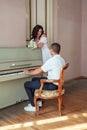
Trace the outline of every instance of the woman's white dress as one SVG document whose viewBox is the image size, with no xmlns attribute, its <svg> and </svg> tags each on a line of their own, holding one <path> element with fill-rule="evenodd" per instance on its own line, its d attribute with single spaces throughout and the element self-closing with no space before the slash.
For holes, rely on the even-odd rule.
<svg viewBox="0 0 87 130">
<path fill-rule="evenodd" d="M 28 47 L 33 49 L 37 48 L 37 45 L 38 44 L 43 43 L 44 44 L 41 49 L 42 55 L 43 65 L 51 56 L 49 49 L 47 45 L 47 37 L 41 37 L 38 43 L 37 44 L 36 43 L 34 40 L 35 39 L 31 39 L 28 45 Z"/>
<path fill-rule="evenodd" d="M 43 63 L 45 63 L 51 56 L 49 49 L 47 45 L 47 37 L 41 37 L 38 43 L 38 44 L 43 43 L 44 44 L 42 48 L 41 47 L 42 55 Z"/>
</svg>

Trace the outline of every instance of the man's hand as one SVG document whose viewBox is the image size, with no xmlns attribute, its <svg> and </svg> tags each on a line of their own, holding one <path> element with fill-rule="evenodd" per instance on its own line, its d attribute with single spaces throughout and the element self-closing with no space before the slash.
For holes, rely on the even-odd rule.
<svg viewBox="0 0 87 130">
<path fill-rule="evenodd" d="M 30 71 L 27 69 L 23 69 L 23 72 L 26 74 L 30 74 Z"/>
<path fill-rule="evenodd" d="M 39 74 L 44 71 L 41 69 L 41 67 L 38 68 L 34 70 L 31 70 L 31 71 L 27 69 L 23 69 L 23 72 L 27 74 L 34 75 Z"/>
</svg>

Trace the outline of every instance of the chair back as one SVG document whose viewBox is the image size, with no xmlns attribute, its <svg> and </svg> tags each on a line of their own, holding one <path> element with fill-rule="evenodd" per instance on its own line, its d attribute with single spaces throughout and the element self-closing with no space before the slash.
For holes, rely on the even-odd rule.
<svg viewBox="0 0 87 130">
<path fill-rule="evenodd" d="M 59 92 L 61 93 L 64 81 L 64 74 L 66 69 L 68 68 L 69 64 L 70 63 L 66 63 L 65 65 L 61 70 L 60 75 L 60 79 L 58 89 Z"/>
<path fill-rule="evenodd" d="M 68 68 L 69 64 L 68 62 L 66 65 L 65 63 L 65 66 L 61 69 L 60 78 L 62 78 L 63 80 L 65 70 Z"/>
</svg>

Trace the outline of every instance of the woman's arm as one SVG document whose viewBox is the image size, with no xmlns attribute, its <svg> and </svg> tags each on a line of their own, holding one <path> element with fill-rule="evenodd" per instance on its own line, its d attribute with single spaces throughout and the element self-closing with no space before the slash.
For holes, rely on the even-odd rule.
<svg viewBox="0 0 87 130">
<path fill-rule="evenodd" d="M 41 48 L 45 45 L 43 44 L 47 44 L 47 39 L 46 34 L 43 34 L 40 39 L 38 43 L 38 47 Z"/>
<path fill-rule="evenodd" d="M 43 44 L 45 43 L 39 42 L 37 46 L 40 48 L 41 48 L 45 45 Z"/>
</svg>

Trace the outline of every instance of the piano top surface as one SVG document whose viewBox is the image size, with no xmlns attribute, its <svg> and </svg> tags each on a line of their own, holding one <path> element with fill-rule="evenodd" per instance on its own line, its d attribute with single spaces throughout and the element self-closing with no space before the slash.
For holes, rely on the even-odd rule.
<svg viewBox="0 0 87 130">
<path fill-rule="evenodd" d="M 41 50 L 39 49 L 33 49 L 33 50 L 29 48 L 0 48 L 0 75 L 14 73 L 18 72 L 22 72 L 24 68 L 33 69 L 42 65 L 42 59 Z"/>
</svg>

